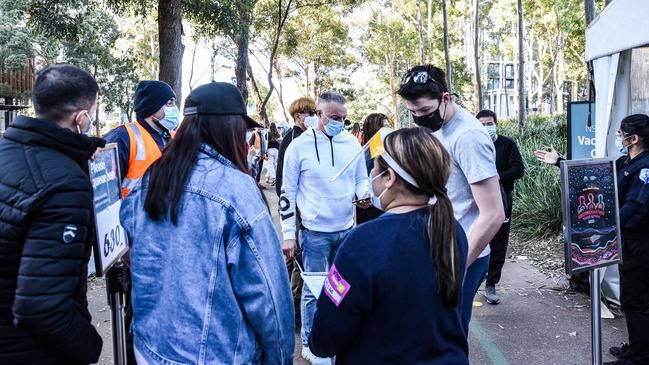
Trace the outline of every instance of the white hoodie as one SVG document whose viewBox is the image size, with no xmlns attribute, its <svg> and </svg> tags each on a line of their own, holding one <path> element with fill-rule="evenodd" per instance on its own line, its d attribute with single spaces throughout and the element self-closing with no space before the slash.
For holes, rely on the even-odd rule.
<svg viewBox="0 0 649 365">
<path fill-rule="evenodd" d="M 329 182 L 361 148 L 359 141 L 347 131 L 343 131 L 331 139 L 323 132 L 310 128 L 292 142 L 287 149 L 284 157 L 282 193 L 280 201 L 280 216 L 284 240 L 295 239 L 296 227 L 295 208 L 299 209 L 303 226 L 310 230 L 329 233 L 342 231 L 353 226 L 354 222 L 353 217 L 354 207 L 352 202 L 356 196 L 362 198 L 368 191 L 368 179 L 364 156 L 362 153 L 344 173 L 333 182 Z"/>
</svg>

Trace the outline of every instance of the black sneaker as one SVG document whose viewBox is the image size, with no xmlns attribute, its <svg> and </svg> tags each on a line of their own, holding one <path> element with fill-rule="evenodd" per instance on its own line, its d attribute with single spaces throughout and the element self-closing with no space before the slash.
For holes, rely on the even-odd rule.
<svg viewBox="0 0 649 365">
<path fill-rule="evenodd" d="M 619 359 L 626 358 L 629 350 L 629 344 L 623 342 L 620 347 L 614 346 L 609 349 L 610 354 L 614 356 Z"/>
</svg>

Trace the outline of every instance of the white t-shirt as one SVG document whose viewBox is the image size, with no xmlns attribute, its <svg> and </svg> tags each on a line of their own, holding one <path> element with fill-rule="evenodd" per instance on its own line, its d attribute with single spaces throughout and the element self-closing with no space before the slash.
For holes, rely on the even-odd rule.
<svg viewBox="0 0 649 365">
<path fill-rule="evenodd" d="M 471 114 L 463 108 L 458 108 L 456 115 L 433 134 L 445 147 L 451 156 L 452 162 L 451 173 L 446 187 L 454 210 L 454 215 L 469 237 L 479 214 L 479 210 L 471 191 L 470 185 L 498 175 L 496 167 L 496 154 L 494 144 L 482 124 Z M 485 257 L 491 252 L 488 244 L 479 257 Z"/>
</svg>

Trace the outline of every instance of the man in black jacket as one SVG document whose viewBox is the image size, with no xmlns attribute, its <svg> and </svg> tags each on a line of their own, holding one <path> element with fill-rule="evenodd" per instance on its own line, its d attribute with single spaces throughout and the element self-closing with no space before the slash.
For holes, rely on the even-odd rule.
<svg viewBox="0 0 649 365">
<path fill-rule="evenodd" d="M 98 85 L 92 76 L 79 68 L 68 65 L 56 65 L 43 70 L 37 77 L 33 89 L 32 98 L 37 118 L 19 116 L 8 129 L 0 141 L 0 250 L 0 364 L 87 364 L 97 362 L 102 349 L 102 340 L 91 322 L 87 299 L 87 269 L 94 232 L 92 188 L 88 175 L 87 163 L 97 148 L 104 146 L 104 140 L 89 137 L 93 128 L 92 116 L 97 108 Z"/>
<path fill-rule="evenodd" d="M 496 149 L 496 166 L 500 179 L 500 183 L 504 192 L 506 201 L 506 220 L 492 240 L 490 244 L 491 250 L 490 262 L 485 285 L 485 295 L 486 299 L 489 304 L 499 304 L 500 298 L 496 291 L 495 286 L 499 281 L 501 276 L 502 268 L 505 262 L 511 224 L 512 202 L 512 196 L 515 180 L 522 178 L 524 175 L 524 164 L 515 141 L 504 136 L 498 135 L 496 131 L 497 125 L 497 116 L 492 110 L 482 110 L 475 116 L 484 125 L 493 141 Z"/>
</svg>

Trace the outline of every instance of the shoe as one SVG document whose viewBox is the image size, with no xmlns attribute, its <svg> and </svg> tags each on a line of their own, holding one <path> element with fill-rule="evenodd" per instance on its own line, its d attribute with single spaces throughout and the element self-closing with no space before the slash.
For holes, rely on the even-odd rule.
<svg viewBox="0 0 649 365">
<path fill-rule="evenodd" d="M 609 349 L 610 354 L 619 359 L 626 358 L 629 350 L 629 344 L 624 342 L 618 347 L 614 346 Z"/>
<path fill-rule="evenodd" d="M 489 286 L 485 286 L 485 293 L 484 295 L 486 299 L 488 304 L 496 305 L 500 303 L 500 298 L 498 294 L 496 292 L 495 286 L 487 285 Z"/>
<path fill-rule="evenodd" d="M 331 359 L 327 358 L 321 358 L 316 356 L 312 353 L 307 345 L 303 345 L 301 354 L 303 358 L 311 363 L 311 364 L 316 365 L 330 365 L 332 364 Z"/>
</svg>

